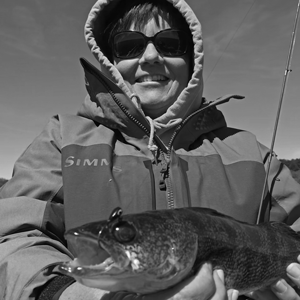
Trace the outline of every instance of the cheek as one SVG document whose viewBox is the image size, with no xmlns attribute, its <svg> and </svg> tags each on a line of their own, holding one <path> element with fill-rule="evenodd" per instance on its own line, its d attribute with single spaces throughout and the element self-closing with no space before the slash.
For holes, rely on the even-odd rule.
<svg viewBox="0 0 300 300">
<path fill-rule="evenodd" d="M 184 58 L 178 58 L 177 60 L 172 63 L 172 67 L 175 78 L 175 80 L 181 88 L 186 87 L 190 79 L 191 74 L 189 64 L 189 60 Z"/>
<path fill-rule="evenodd" d="M 129 82 L 129 83 L 133 84 L 134 82 L 135 69 L 136 69 L 134 60 L 119 60 L 115 59 L 114 61 L 114 65 L 120 73 L 125 81 Z"/>
</svg>

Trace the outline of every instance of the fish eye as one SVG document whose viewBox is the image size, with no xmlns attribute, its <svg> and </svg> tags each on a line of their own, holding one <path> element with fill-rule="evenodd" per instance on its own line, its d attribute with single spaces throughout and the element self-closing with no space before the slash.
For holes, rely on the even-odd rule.
<svg viewBox="0 0 300 300">
<path fill-rule="evenodd" d="M 135 230 L 134 226 L 126 222 L 118 222 L 113 228 L 113 234 L 117 241 L 121 243 L 127 243 L 131 241 L 135 238 L 136 234 L 136 230 Z"/>
</svg>

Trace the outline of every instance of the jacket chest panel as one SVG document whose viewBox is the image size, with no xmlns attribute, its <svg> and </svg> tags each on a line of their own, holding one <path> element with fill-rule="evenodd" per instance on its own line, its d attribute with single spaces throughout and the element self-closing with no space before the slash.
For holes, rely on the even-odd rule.
<svg viewBox="0 0 300 300">
<path fill-rule="evenodd" d="M 263 165 L 254 161 L 242 161 L 224 165 L 219 155 L 215 154 L 203 156 L 179 155 L 172 153 L 168 171 L 168 186 L 167 191 L 160 191 L 159 186 L 159 181 L 161 177 L 162 161 L 155 165 L 148 157 L 141 155 L 135 157 L 134 153 L 120 156 L 116 154 L 111 145 L 99 144 L 98 145 L 86 146 L 70 145 L 64 148 L 62 153 L 63 178 L 66 212 L 66 223 L 67 229 L 89 222 L 106 219 L 114 208 L 118 206 L 126 213 L 138 212 L 155 209 L 162 209 L 167 208 L 167 197 L 171 195 L 175 207 L 196 206 L 209 207 L 244 221 L 253 222 L 257 211 L 252 207 L 258 207 L 264 173 Z M 249 216 L 248 211 L 254 212 Z"/>
<path fill-rule="evenodd" d="M 88 146 L 70 145 L 62 149 L 62 161 L 63 175 L 64 195 L 66 211 L 66 225 L 67 229 L 90 222 L 108 218 L 112 210 L 117 207 L 121 207 L 125 213 L 140 212 L 157 208 L 157 200 L 155 184 L 156 179 L 153 171 L 152 162 L 146 157 L 130 155 L 125 155 L 119 156 L 115 154 L 111 146 L 103 144 Z M 158 206 L 162 208 L 163 204 Z"/>
<path fill-rule="evenodd" d="M 256 216 L 261 196 L 265 173 L 263 164 L 253 161 L 242 161 L 224 165 L 219 155 L 209 155 L 200 157 L 194 156 L 188 156 L 177 158 L 176 162 L 172 163 L 170 169 L 173 184 L 176 207 L 187 206 L 198 206 L 211 208 L 240 220 L 252 223 L 256 221 Z"/>
</svg>

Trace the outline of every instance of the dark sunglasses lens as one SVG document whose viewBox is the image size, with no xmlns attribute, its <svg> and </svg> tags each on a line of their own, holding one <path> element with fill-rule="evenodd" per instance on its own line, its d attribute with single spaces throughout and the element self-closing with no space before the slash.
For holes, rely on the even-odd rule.
<svg viewBox="0 0 300 300">
<path fill-rule="evenodd" d="M 172 57 L 173 56 L 180 56 L 185 54 L 187 50 L 187 39 L 185 33 L 181 31 L 171 30 L 169 31 L 163 31 L 159 33 L 156 37 L 156 39 L 155 43 L 157 48 L 163 55 Z"/>
<path fill-rule="evenodd" d="M 126 59 L 127 58 L 133 58 L 139 56 L 145 49 L 147 42 L 148 44 L 147 38 L 143 34 L 136 32 L 122 32 L 115 35 L 113 42 L 113 47 L 114 55 L 117 57 Z M 187 51 L 188 46 L 186 34 L 184 32 L 177 30 L 166 30 L 158 33 L 155 37 L 154 43 L 157 50 L 161 53 L 166 56 L 173 57 L 180 56 L 184 55 Z"/>
<path fill-rule="evenodd" d="M 114 46 L 113 44 L 114 53 L 116 57 L 123 58 L 132 58 L 137 56 L 141 53 L 142 53 L 145 47 L 145 41 L 142 35 L 138 33 L 134 32 L 124 32 L 119 34 L 115 35 L 114 40 Z"/>
</svg>

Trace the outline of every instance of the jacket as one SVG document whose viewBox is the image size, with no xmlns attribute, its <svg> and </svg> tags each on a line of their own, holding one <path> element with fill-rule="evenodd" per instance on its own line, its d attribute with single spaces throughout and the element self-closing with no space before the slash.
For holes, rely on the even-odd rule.
<svg viewBox="0 0 300 300">
<path fill-rule="evenodd" d="M 34 299 L 51 289 L 56 291 L 72 282 L 61 277 L 54 269 L 58 262 L 71 259 L 73 255 L 63 237 L 65 230 L 85 223 L 107 218 L 115 207 L 120 206 L 125 213 L 190 206 L 210 207 L 244 222 L 256 223 L 265 175 L 265 163 L 270 153 L 269 149 L 258 142 L 252 133 L 227 126 L 223 115 L 216 106 L 239 96 L 229 95 L 211 102 L 202 97 L 202 72 L 203 54 L 200 23 L 188 5 L 183 0 L 173 0 L 174 5 L 185 15 L 190 26 L 194 42 L 194 70 L 188 85 L 167 112 L 158 118 L 149 122 L 117 70 L 102 53 L 95 32 L 101 32 L 103 19 L 118 1 L 98 0 L 91 10 L 85 28 L 87 42 L 100 65 L 100 71 L 85 60 L 81 60 L 88 94 L 77 115 L 57 115 L 52 118 L 42 132 L 24 152 L 15 164 L 13 177 L 0 189 L 0 294 L 3 299 Z M 288 170 L 274 155 L 268 180 L 268 189 L 263 197 L 264 201 L 262 220 L 274 220 L 292 222 L 289 216 L 300 202 L 300 186 L 293 179 Z M 169 143 L 165 144 L 159 136 L 170 134 Z"/>
</svg>

